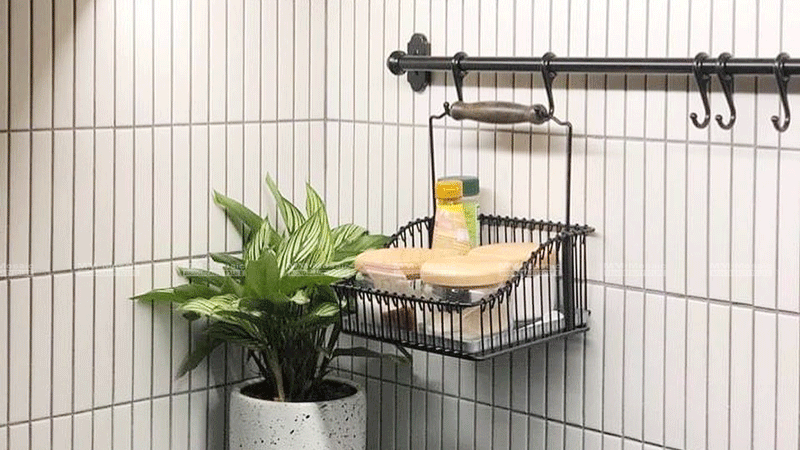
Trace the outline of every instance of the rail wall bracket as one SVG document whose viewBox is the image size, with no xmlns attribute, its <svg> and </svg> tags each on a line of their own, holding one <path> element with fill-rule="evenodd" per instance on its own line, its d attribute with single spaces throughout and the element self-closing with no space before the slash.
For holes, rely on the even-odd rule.
<svg viewBox="0 0 800 450">
<path fill-rule="evenodd" d="M 407 46 L 407 55 L 424 56 L 430 56 L 431 52 L 431 46 L 426 36 L 420 33 L 415 33 L 411 38 Z M 408 83 L 415 92 L 423 92 L 430 83 L 431 76 L 431 72 L 427 71 L 408 71 L 407 76 Z"/>
</svg>

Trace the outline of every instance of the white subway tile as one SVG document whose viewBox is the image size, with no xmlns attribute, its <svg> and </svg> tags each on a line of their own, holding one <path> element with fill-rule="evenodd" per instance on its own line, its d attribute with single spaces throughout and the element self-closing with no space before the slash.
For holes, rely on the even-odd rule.
<svg viewBox="0 0 800 450">
<path fill-rule="evenodd" d="M 207 391 L 198 391 L 190 393 L 189 430 L 189 448 L 194 449 L 204 449 L 208 448 L 206 438 L 207 429 L 208 399 L 208 395 Z"/>
<path fill-rule="evenodd" d="M 8 275 L 15 275 L 26 274 L 30 272 L 29 246 L 30 240 L 30 197 L 31 193 L 30 178 L 30 170 L 31 156 L 30 151 L 31 139 L 29 133 L 11 133 L 9 150 L 10 154 L 8 164 L 10 181 L 7 192 L 9 196 L 8 213 L 9 219 L 8 230 Z"/>
<path fill-rule="evenodd" d="M 732 174 L 731 239 L 731 300 L 735 302 L 753 304 L 753 285 L 756 274 L 753 266 L 754 256 L 753 245 L 754 219 L 754 202 L 755 150 L 750 148 L 734 148 L 731 156 Z"/>
<path fill-rule="evenodd" d="M 261 113 L 260 101 L 261 102 L 262 89 L 270 89 L 272 85 L 261 85 L 261 47 L 269 44 L 269 42 L 265 43 L 261 40 L 262 31 L 261 14 L 263 14 L 264 2 L 244 2 L 243 9 L 243 62 L 243 95 L 244 108 L 243 120 L 259 120 Z M 319 9 L 324 11 L 324 7 Z"/>
<path fill-rule="evenodd" d="M 153 123 L 158 124 L 170 123 L 172 119 L 171 115 L 172 111 L 172 95 L 171 91 L 172 81 L 172 70 L 171 51 L 172 47 L 171 24 L 172 17 L 171 2 L 153 1 L 153 8 L 153 114 Z"/>
<path fill-rule="evenodd" d="M 642 293 L 627 291 L 625 295 L 624 326 L 624 362 L 623 418 L 625 435 L 642 440 L 643 436 L 644 375 L 645 300 L 647 300 Z"/>
<path fill-rule="evenodd" d="M 9 175 L 10 164 L 9 166 L 10 137 L 10 133 L 0 133 L 0 185 L 8 186 L 9 182 Z M 8 207 L 9 195 L 0 195 L 0 231 L 4 236 L 8 236 L 8 227 L 9 223 L 8 219 L 9 209 Z M 2 266 L 0 273 L 6 276 L 8 269 L 8 239 L 0 239 L 0 266 Z"/>
<path fill-rule="evenodd" d="M 798 444 L 798 427 L 793 424 L 800 413 L 798 402 L 800 398 L 800 357 L 797 344 L 800 339 L 800 329 L 797 316 L 780 315 L 778 319 L 777 354 L 777 376 L 776 397 L 777 401 L 776 432 L 776 449 L 788 449 L 795 448 Z"/>
<path fill-rule="evenodd" d="M 666 298 L 661 295 L 647 294 L 644 297 L 644 311 L 643 364 L 644 376 L 643 395 L 643 440 L 660 444 L 664 442 L 663 426 L 664 422 L 665 388 L 664 380 L 666 347 L 668 344 L 665 340 Z"/>
<path fill-rule="evenodd" d="M 79 199 L 74 201 L 74 231 L 74 241 L 73 268 L 84 268 L 91 267 L 94 262 L 93 246 L 94 230 L 94 209 L 95 189 L 94 185 L 95 153 L 93 133 L 88 130 L 77 130 L 74 139 L 75 144 L 74 157 L 74 199 Z"/>
<path fill-rule="evenodd" d="M 95 51 L 94 47 L 95 35 L 95 28 L 94 17 L 96 6 L 95 0 L 75 0 L 74 18 L 75 22 L 75 61 L 74 74 L 75 78 L 74 91 L 74 103 L 75 125 L 83 127 L 93 126 L 95 118 Z"/>
<path fill-rule="evenodd" d="M 114 264 L 132 263 L 133 258 L 133 219 L 134 215 L 133 194 L 134 165 L 133 148 L 133 131 L 125 129 L 115 130 L 113 181 L 113 213 L 114 227 L 113 231 L 114 247 Z"/>
<path fill-rule="evenodd" d="M 605 213 L 604 229 L 605 242 L 604 273 L 603 280 L 620 284 L 624 282 L 624 222 L 625 218 L 624 203 L 624 180 L 619 174 L 624 173 L 624 143 L 616 140 L 610 140 L 606 143 L 605 154 Z"/>
<path fill-rule="evenodd" d="M 52 270 L 64 270 L 72 267 L 73 244 L 73 188 L 75 181 L 73 176 L 74 170 L 73 133 L 68 131 L 55 131 L 53 138 L 53 169 L 52 233 Z"/>
<path fill-rule="evenodd" d="M 131 414 L 132 408 L 130 404 L 126 404 L 113 407 L 112 427 L 113 431 L 113 450 L 131 450 L 132 432 L 131 426 L 132 422 Z"/>
<path fill-rule="evenodd" d="M 730 448 L 735 449 L 751 448 L 752 424 L 751 418 L 753 395 L 752 383 L 753 351 L 753 311 L 747 308 L 733 307 L 731 313 L 731 348 L 736 350 L 731 352 L 730 369 Z"/>
<path fill-rule="evenodd" d="M 244 24 L 244 1 L 240 0 L 226 1 L 227 9 L 225 19 L 226 45 L 225 51 L 226 59 L 226 73 L 225 77 L 226 89 L 226 121 L 241 121 L 243 117 L 244 75 L 243 71 L 244 51 L 244 38 L 243 34 Z"/>
<path fill-rule="evenodd" d="M 729 431 L 728 427 L 730 399 L 729 398 L 731 335 L 734 331 L 731 327 L 731 319 L 730 308 L 726 306 L 711 304 L 708 310 L 708 377 L 707 398 L 708 444 L 709 448 L 729 448 Z"/>
<path fill-rule="evenodd" d="M 54 50 L 53 89 L 53 127 L 59 127 L 73 126 L 74 102 L 74 44 L 73 39 L 64 39 L 59 41 Z M 74 9 L 73 0 L 56 0 L 54 4 L 54 27 L 53 31 L 55 36 L 74 36 Z M 4 84 L 0 83 L 0 88 Z"/>
<path fill-rule="evenodd" d="M 645 174 L 645 148 L 642 143 L 629 141 L 625 143 L 624 155 L 625 177 L 624 182 L 625 186 L 624 197 L 624 252 L 624 267 L 623 280 L 627 286 L 644 287 L 644 251 L 645 239 L 650 236 L 644 229 L 645 215 L 645 209 L 651 205 L 645 203 L 645 181 L 649 173 Z"/>
<path fill-rule="evenodd" d="M 143 448 L 149 448 L 152 442 L 151 437 L 152 424 L 151 407 L 151 402 L 141 402 L 133 403 L 132 433 L 133 437 L 132 447 L 136 449 Z"/>
<path fill-rule="evenodd" d="M 26 129 L 30 127 L 31 111 L 31 51 L 32 45 L 30 33 L 31 19 L 31 6 L 29 2 L 15 4 L 13 8 L 9 6 L 8 16 L 10 20 L 9 28 L 10 50 L 8 54 L 9 62 L 9 82 L 10 128 L 15 129 Z"/>
<path fill-rule="evenodd" d="M 9 315 L 8 317 L 9 301 L 9 294 L 8 281 L 0 281 L 0 333 L 8 333 Z M 4 404 L 8 404 L 9 395 L 8 388 L 8 374 L 10 361 L 6 357 L 0 364 L 0 399 Z M 8 355 L 9 345 L 8 340 L 0 340 L 0 351 Z M 8 410 L 0 408 L 0 422 L 4 423 L 8 423 Z"/>
<path fill-rule="evenodd" d="M 687 446 L 693 448 L 706 447 L 707 416 L 705 409 L 708 393 L 707 389 L 708 383 L 708 366 L 709 362 L 708 355 L 708 306 L 705 302 L 697 301 L 688 301 L 686 329 L 687 348 L 686 361 L 686 432 Z"/>
<path fill-rule="evenodd" d="M 210 0 L 196 0 L 191 2 L 191 62 L 190 66 L 191 78 L 190 96 L 191 100 L 191 116 L 193 122 L 206 122 L 209 118 L 209 104 L 210 94 L 209 90 L 210 50 L 209 18 L 210 12 Z"/>
<path fill-rule="evenodd" d="M 133 388 L 132 395 L 134 401 L 151 396 L 151 380 L 153 344 L 153 333 L 151 324 L 153 320 L 153 308 L 152 303 L 135 301 L 133 315 L 133 358 L 132 362 L 133 378 Z M 152 265 L 148 265 L 137 266 L 134 279 L 134 291 L 137 295 L 153 289 L 152 278 Z M 137 428 L 138 405 L 134 406 L 134 430 L 137 435 Z"/>
<path fill-rule="evenodd" d="M 16 450 L 29 450 L 30 432 L 30 428 L 28 424 L 17 425 L 8 427 L 8 448 Z"/>
<path fill-rule="evenodd" d="M 54 450 L 64 450 L 71 449 L 72 447 L 73 416 L 62 416 L 53 419 L 53 444 Z"/>
<path fill-rule="evenodd" d="M 293 5 L 293 22 L 294 28 L 292 32 L 293 52 L 294 63 L 292 80 L 293 92 L 293 107 L 292 118 L 299 119 L 309 118 L 310 79 L 310 35 L 309 31 L 311 6 L 308 0 L 294 0 Z M 363 5 L 368 2 L 359 2 Z"/>
<path fill-rule="evenodd" d="M 32 238 L 30 242 L 31 262 L 31 273 L 37 273 L 49 271 L 51 266 L 51 232 L 53 228 L 51 223 L 52 167 L 52 132 L 33 132 L 31 139 L 31 160 L 30 164 L 31 176 L 31 234 Z"/>
<path fill-rule="evenodd" d="M 225 192 L 226 195 L 241 202 L 243 199 L 243 152 L 239 149 L 243 149 L 243 126 L 239 125 L 234 125 L 226 127 L 226 164 L 225 181 L 215 188 Z M 240 249 L 242 241 L 240 233 L 237 229 L 233 222 L 226 220 L 227 238 L 227 249 L 230 250 Z"/>
<path fill-rule="evenodd" d="M 8 309 L 9 338 L 8 345 L 9 387 L 8 404 L 8 422 L 19 422 L 29 420 L 30 416 L 30 367 L 31 359 L 30 348 L 31 330 L 30 325 L 31 303 L 31 284 L 29 279 L 16 279 L 9 281 L 8 300 L 9 304 Z"/>
<path fill-rule="evenodd" d="M 68 413 L 72 410 L 73 351 L 74 346 L 73 335 L 73 320 L 74 314 L 73 291 L 73 280 L 71 274 L 61 274 L 53 276 L 53 310 L 59 313 L 53 315 L 53 382 L 52 386 L 53 404 L 52 414 L 56 415 Z M 58 433 L 54 432 L 54 436 L 58 436 Z"/>
<path fill-rule="evenodd" d="M 31 127 L 36 128 L 49 128 L 52 123 L 53 82 L 52 49 L 53 38 L 52 33 L 53 25 L 52 20 L 53 16 L 52 1 L 38 0 L 31 3 L 33 17 L 32 22 L 32 52 L 33 68 L 31 84 L 32 97 L 31 101 L 32 115 Z"/>
<path fill-rule="evenodd" d="M 213 202 L 213 190 L 224 194 L 226 189 L 225 181 L 226 153 L 226 143 L 225 127 L 217 125 L 209 127 L 208 142 L 209 155 L 208 160 L 209 169 L 208 180 L 208 191 L 211 193 L 208 198 L 209 217 L 208 226 L 208 250 L 216 252 L 227 250 L 226 243 L 226 235 L 227 219 L 223 210 Z"/>
<path fill-rule="evenodd" d="M 133 375 L 132 368 L 134 330 L 133 327 L 134 301 L 129 298 L 135 294 L 133 290 L 133 282 L 136 272 L 136 268 L 118 268 L 115 273 L 114 286 L 114 315 L 113 341 L 114 348 L 113 369 L 114 389 L 113 396 L 115 403 L 131 400 Z"/>
<path fill-rule="evenodd" d="M 9 128 L 9 70 L 10 60 L 4 57 L 0 59 L 0 129 L 5 130 Z M 0 14 L 0 29 L 9 30 L 9 14 L 7 14 L 9 8 L 10 0 L 0 0 L 0 11 L 7 12 L 4 14 Z M 10 46 L 8 33 L 0 33 L 0 54 L 4 55 L 8 55 Z"/>
<path fill-rule="evenodd" d="M 752 407 L 753 421 L 753 448 L 774 448 L 776 444 L 775 439 L 777 388 L 776 384 L 777 354 L 776 348 L 777 342 L 777 318 L 775 314 L 756 311 L 754 320 L 753 375 L 753 403 Z"/>
<path fill-rule="evenodd" d="M 599 429 L 603 426 L 603 386 L 604 382 L 603 373 L 603 356 L 605 312 L 604 303 L 605 292 L 602 287 L 595 285 L 589 285 L 587 299 L 588 307 L 592 312 L 587 322 L 591 330 L 587 332 L 584 344 L 585 355 L 584 359 L 585 387 L 583 399 L 583 420 L 586 426 Z"/>
<path fill-rule="evenodd" d="M 51 358 L 52 352 L 51 339 L 56 339 L 51 333 L 54 312 L 52 308 L 53 299 L 52 280 L 50 276 L 32 278 L 31 314 L 31 418 L 40 418 L 49 416 L 51 412 L 50 401 L 52 386 L 50 375 L 51 371 Z"/>
<path fill-rule="evenodd" d="M 276 10 L 277 26 L 277 58 L 275 62 L 277 66 L 277 100 L 278 110 L 277 119 L 292 119 L 294 112 L 294 92 L 296 88 L 294 81 L 294 39 L 295 27 L 294 6 L 293 2 L 279 2 Z M 349 29 L 343 27 L 343 31 Z"/>
<path fill-rule="evenodd" d="M 153 448 L 162 447 L 171 447 L 170 442 L 170 434 L 169 430 L 170 426 L 170 398 L 164 397 L 152 400 L 152 414 L 151 418 L 152 436 Z"/>
<path fill-rule="evenodd" d="M 114 215 L 114 160 L 115 156 L 114 141 L 114 131 L 109 129 L 96 130 L 95 145 L 94 203 L 94 263 L 99 266 L 107 266 L 113 264 L 114 240 L 116 233 Z"/>
<path fill-rule="evenodd" d="M 179 126 L 174 128 L 172 132 L 172 168 L 171 181 L 172 199 L 170 211 L 172 232 L 171 255 L 174 258 L 190 256 L 190 248 L 189 235 L 191 190 L 190 183 L 190 127 Z"/>
<path fill-rule="evenodd" d="M 96 304 L 93 286 L 94 280 L 94 274 L 90 271 L 83 271 L 74 276 L 74 328 L 73 343 L 74 347 L 73 364 L 73 384 L 74 388 L 73 411 L 83 411 L 91 409 L 94 403 L 93 388 L 93 366 L 95 361 L 94 348 L 94 337 L 95 329 L 93 320 L 94 310 Z"/>
<path fill-rule="evenodd" d="M 190 178 L 191 182 L 190 191 L 191 196 L 190 203 L 190 214 L 189 221 L 191 225 L 190 236 L 190 254 L 202 254 L 207 252 L 208 246 L 208 224 L 210 196 L 210 189 L 208 185 L 209 159 L 208 127 L 202 126 L 193 126 L 190 131 L 191 143 L 189 147 L 190 155 Z"/>
<path fill-rule="evenodd" d="M 709 193 L 709 180 L 707 176 L 709 160 L 709 151 L 706 146 L 696 145 L 689 145 L 688 149 L 686 174 L 687 180 L 687 192 L 692 201 L 687 200 L 686 207 L 686 258 L 687 294 L 698 296 L 706 296 L 708 292 L 709 269 L 708 264 L 708 225 L 709 207 L 708 203 Z"/>
<path fill-rule="evenodd" d="M 112 440 L 113 428 L 111 408 L 102 408 L 93 411 L 92 423 L 93 435 L 92 443 L 95 448 L 112 448 Z"/>
<path fill-rule="evenodd" d="M 95 34 L 94 46 L 96 67 L 95 72 L 95 86 L 94 101 L 96 107 L 94 122 L 95 126 L 109 126 L 114 125 L 115 119 L 115 56 L 115 8 L 114 1 L 96 1 L 94 14 Z"/>
<path fill-rule="evenodd" d="M 800 225 L 800 204 L 797 200 L 797 194 L 800 190 L 800 179 L 797 175 L 800 171 L 800 153 L 785 151 L 780 153 L 779 172 L 780 178 L 778 204 L 778 230 L 777 305 L 778 309 L 800 312 L 800 279 L 796 276 L 800 269 L 800 234 L 796 233 Z"/>
<path fill-rule="evenodd" d="M 776 265 L 777 239 L 777 218 L 775 212 L 778 205 L 778 166 L 777 151 L 756 149 L 755 159 L 755 184 L 754 263 L 753 269 L 755 273 L 754 288 L 754 305 L 773 308 L 776 304 L 776 283 L 777 269 Z"/>
<path fill-rule="evenodd" d="M 685 299 L 677 297 L 666 297 L 666 332 L 665 341 L 667 345 L 665 353 L 665 388 L 664 392 L 665 400 L 664 414 L 671 419 L 665 421 L 664 439 L 667 446 L 680 447 L 684 445 L 686 428 L 687 351 L 687 304 Z"/>
<path fill-rule="evenodd" d="M 191 113 L 190 108 L 192 102 L 191 83 L 191 68 L 192 40 L 190 23 L 194 25 L 192 21 L 192 2 L 188 0 L 175 0 L 172 4 L 172 47 L 171 51 L 172 85 L 172 123 L 189 123 Z"/>
<path fill-rule="evenodd" d="M 94 366 L 94 408 L 112 405 L 115 375 L 114 370 L 115 303 L 114 280 L 115 274 L 112 269 L 105 269 L 96 272 L 94 292 L 95 301 L 94 306 L 94 346 L 93 350 Z"/>
<path fill-rule="evenodd" d="M 603 429 L 619 434 L 622 430 L 623 412 L 623 379 L 624 369 L 623 365 L 624 343 L 624 292 L 617 289 L 607 288 L 606 292 L 604 318 L 604 361 L 603 380 L 604 384 L 602 404 L 603 412 Z"/>
<path fill-rule="evenodd" d="M 114 7 L 115 22 L 114 27 L 115 38 L 114 43 L 115 75 L 114 85 L 115 117 L 116 125 L 132 125 L 134 110 L 134 81 L 133 77 L 135 72 L 134 65 L 134 0 L 115 0 Z"/>
<path fill-rule="evenodd" d="M 51 442 L 51 430 L 49 420 L 41 420 L 31 423 L 31 429 L 30 427 L 31 437 L 31 447 L 34 449 L 52 449 Z M 1 444 L 0 448 L 5 448 Z"/>
<path fill-rule="evenodd" d="M 709 278 L 708 295 L 715 299 L 729 299 L 731 290 L 731 214 L 731 172 L 732 157 L 730 147 L 724 146 L 711 146 L 709 153 L 709 168 L 708 233 L 708 249 Z"/>
<path fill-rule="evenodd" d="M 152 367 L 151 371 L 153 396 L 170 394 L 172 380 L 174 377 L 171 367 L 171 340 L 172 308 L 170 304 L 163 302 L 153 302 L 153 309 Z M 172 268 L 170 263 L 158 263 L 153 265 L 153 287 L 159 288 L 171 286 Z"/>
<path fill-rule="evenodd" d="M 180 394 L 172 397 L 170 401 L 170 424 L 169 429 L 170 433 L 170 437 L 168 441 L 175 450 L 187 450 L 195 447 L 189 447 L 188 437 L 189 435 L 189 417 L 190 413 L 189 406 L 189 394 Z"/>
</svg>

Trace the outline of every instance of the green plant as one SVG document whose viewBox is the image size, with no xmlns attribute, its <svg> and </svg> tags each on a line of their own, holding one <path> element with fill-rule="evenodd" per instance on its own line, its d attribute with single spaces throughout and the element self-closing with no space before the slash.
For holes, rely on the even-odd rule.
<svg viewBox="0 0 800 450">
<path fill-rule="evenodd" d="M 282 195 L 269 175 L 266 182 L 274 197 L 284 224 L 284 231 L 234 200 L 214 191 L 215 203 L 226 210 L 227 215 L 241 233 L 243 240 L 242 257 L 221 253 L 210 254 L 213 260 L 223 265 L 224 274 L 196 268 L 180 268 L 177 272 L 189 282 L 176 287 L 154 290 L 133 298 L 142 301 L 169 302 L 189 320 L 208 318 L 204 332 L 206 337 L 187 356 L 179 368 L 179 377 L 192 370 L 216 348 L 225 343 L 241 346 L 255 363 L 264 380 L 255 396 L 283 401 L 311 401 L 326 396 L 324 378 L 330 371 L 331 360 L 338 356 L 381 356 L 365 348 L 337 348 L 340 327 L 338 299 L 330 284 L 355 273 L 352 264 L 355 256 L 367 249 L 385 246 L 388 237 L 380 235 L 371 235 L 362 227 L 350 223 L 330 229 L 325 204 L 311 186 L 307 183 L 306 215 Z M 393 358 L 405 361 L 409 354 L 401 348 L 402 356 Z"/>
</svg>

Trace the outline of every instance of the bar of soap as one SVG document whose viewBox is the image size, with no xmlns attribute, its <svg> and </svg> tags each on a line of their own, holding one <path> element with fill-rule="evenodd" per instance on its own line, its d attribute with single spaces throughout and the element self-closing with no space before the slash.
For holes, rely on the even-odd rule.
<svg viewBox="0 0 800 450">
<path fill-rule="evenodd" d="M 432 259 L 423 264 L 420 270 L 420 277 L 424 283 L 441 286 L 463 288 L 469 288 L 498 285 L 504 282 L 514 274 L 515 266 L 512 262 L 490 257 L 469 255 L 451 256 Z"/>
<path fill-rule="evenodd" d="M 518 268 L 526 261 L 530 259 L 533 252 L 539 248 L 541 244 L 530 242 L 519 242 L 515 243 L 502 243 L 485 245 L 474 248 L 468 253 L 471 255 L 495 258 L 505 260 L 511 262 Z M 555 255 L 546 255 L 543 259 L 544 266 L 550 265 Z"/>
<path fill-rule="evenodd" d="M 365 251 L 357 256 L 354 262 L 355 269 L 367 275 L 372 275 L 376 273 L 384 275 L 399 275 L 411 279 L 418 278 L 422 264 L 431 259 L 458 254 L 455 250 L 447 249 L 405 248 L 385 248 Z"/>
</svg>

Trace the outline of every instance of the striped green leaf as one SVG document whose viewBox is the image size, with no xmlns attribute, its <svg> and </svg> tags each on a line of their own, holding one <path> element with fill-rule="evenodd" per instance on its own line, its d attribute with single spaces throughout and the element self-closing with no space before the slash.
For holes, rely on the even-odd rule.
<svg viewBox="0 0 800 450">
<path fill-rule="evenodd" d="M 194 268 L 178 268 L 177 270 L 178 274 L 193 283 L 201 283 L 219 287 L 224 287 L 229 279 L 222 275 L 217 274 L 207 270 Z"/>
<path fill-rule="evenodd" d="M 266 182 L 275 199 L 277 205 L 282 217 L 288 233 L 293 233 L 305 220 L 305 218 L 301 212 L 289 201 L 283 197 L 275 183 L 269 175 L 266 176 Z"/>
<path fill-rule="evenodd" d="M 221 319 L 219 313 L 225 311 L 236 311 L 238 308 L 238 299 L 235 295 L 229 294 L 206 298 L 197 298 L 186 302 L 180 305 L 178 309 L 185 312 L 192 312 L 215 319 Z"/>
<path fill-rule="evenodd" d="M 301 225 L 295 233 L 291 234 L 284 244 L 279 250 L 278 259 L 278 264 L 283 275 L 289 272 L 297 265 L 307 260 L 317 250 L 324 227 L 324 210 L 319 210 Z"/>
<path fill-rule="evenodd" d="M 333 244 L 334 248 L 338 248 L 344 244 L 352 241 L 367 233 L 367 229 L 355 224 L 345 224 L 337 227 L 332 230 Z"/>
<path fill-rule="evenodd" d="M 323 272 L 327 276 L 338 279 L 342 279 L 351 277 L 355 275 L 357 271 L 353 268 L 344 266 L 341 267 L 329 269 Z"/>
<path fill-rule="evenodd" d="M 255 213 L 239 202 L 228 197 L 214 190 L 214 202 L 225 210 L 229 218 L 240 230 L 243 225 L 243 236 L 247 242 L 251 234 L 256 232 L 261 226 L 262 219 Z"/>
<path fill-rule="evenodd" d="M 275 248 L 271 246 L 279 236 L 276 230 L 274 229 L 269 221 L 269 220 L 264 219 L 260 228 L 253 236 L 247 246 L 245 253 L 245 259 L 250 261 L 259 259 L 263 251 L 268 248 Z"/>
<path fill-rule="evenodd" d="M 306 213 L 309 217 L 313 215 L 317 210 L 322 209 L 327 209 L 324 202 L 319 195 L 313 188 L 310 183 L 306 183 Z"/>
</svg>

